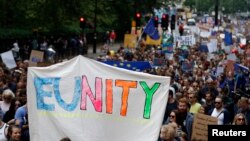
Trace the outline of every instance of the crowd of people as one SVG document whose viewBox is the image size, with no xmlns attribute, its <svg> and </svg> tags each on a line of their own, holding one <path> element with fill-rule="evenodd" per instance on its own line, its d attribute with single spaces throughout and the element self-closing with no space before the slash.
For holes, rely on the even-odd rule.
<svg viewBox="0 0 250 141">
<path fill-rule="evenodd" d="M 204 52 L 199 49 L 201 42 L 197 41 L 195 45 L 190 46 L 189 49 L 184 50 L 180 48 L 175 48 L 173 55 L 173 59 L 167 59 L 164 53 L 160 47 L 155 45 L 147 45 L 142 41 L 137 48 L 128 48 L 121 46 L 114 54 L 107 50 L 107 54 L 98 57 L 97 60 L 104 61 L 104 60 L 127 61 L 147 61 L 153 64 L 155 58 L 162 59 L 166 62 L 164 65 L 145 70 L 144 73 L 149 73 L 154 75 L 167 76 L 171 77 L 171 84 L 169 92 L 168 101 L 166 108 L 159 140 L 164 140 L 171 141 L 176 140 L 187 141 L 191 140 L 193 118 L 195 114 L 200 113 L 218 118 L 218 125 L 247 125 L 250 120 L 250 90 L 249 69 L 228 69 L 226 62 L 227 54 L 221 46 L 222 41 L 219 41 L 217 47 L 218 49 L 213 58 L 208 59 L 209 53 Z M 5 64 L 1 62 L 0 67 L 0 90 L 1 100 L 0 104 L 1 112 L 1 118 L 0 141 L 29 141 L 29 134 L 27 100 L 27 96 L 26 91 L 28 62 L 26 57 L 22 55 L 16 58 L 17 67 L 10 70 L 6 68 Z M 235 52 L 237 59 L 237 63 L 249 68 L 250 61 L 245 51 L 250 48 L 245 47 L 243 53 Z M 60 58 L 65 58 L 63 51 L 68 45 L 68 41 L 63 38 L 59 38 L 57 51 Z M 33 40 L 31 43 L 32 49 L 39 50 L 43 50 L 46 42 L 45 38 L 38 47 L 37 41 Z M 85 40 L 81 38 L 72 38 L 69 43 L 73 48 L 77 46 L 79 41 L 80 45 Z M 111 34 L 107 32 L 106 44 L 113 44 L 116 37 L 115 33 Z M 193 67 L 186 69 L 182 68 L 182 63 L 193 64 Z M 77 50 L 71 50 L 71 55 L 78 55 Z M 225 68 L 218 75 L 217 72 L 218 67 Z M 233 44 L 238 47 L 237 38 Z"/>
<path fill-rule="evenodd" d="M 218 125 L 247 125 L 250 120 L 250 73 L 249 69 L 250 65 L 250 59 L 247 50 L 250 49 L 247 42 L 244 48 L 240 47 L 240 42 L 236 36 L 233 40 L 234 49 L 241 50 L 240 52 L 231 50 L 230 52 L 226 51 L 221 45 L 224 44 L 224 40 L 219 37 L 225 31 L 218 31 L 212 34 L 218 42 L 216 52 L 211 53 L 202 51 L 200 47 L 203 39 L 198 35 L 194 35 L 201 39 L 186 49 L 175 47 L 173 55 L 173 59 L 167 59 L 162 49 L 162 48 L 156 45 L 147 45 L 142 41 L 139 47 L 135 48 L 128 48 L 121 46 L 117 52 L 109 52 L 105 55 L 100 55 L 97 60 L 104 61 L 110 60 L 119 61 L 147 61 L 154 65 L 155 58 L 164 60 L 165 64 L 161 66 L 156 66 L 151 69 L 144 70 L 144 72 L 156 75 L 167 76 L 171 76 L 171 87 L 169 93 L 168 101 L 163 122 L 162 132 L 160 135 L 161 139 L 170 141 L 175 140 L 191 140 L 193 117 L 198 113 L 208 115 L 218 119 Z M 234 54 L 237 58 L 233 63 L 234 68 L 230 68 L 228 57 L 229 54 Z M 189 64 L 193 67 L 188 68 L 184 68 L 183 64 Z M 222 68 L 222 70 L 219 74 L 218 68 Z M 204 40 L 211 40 L 208 38 L 204 38 Z M 208 57 L 213 53 L 213 57 Z"/>
</svg>

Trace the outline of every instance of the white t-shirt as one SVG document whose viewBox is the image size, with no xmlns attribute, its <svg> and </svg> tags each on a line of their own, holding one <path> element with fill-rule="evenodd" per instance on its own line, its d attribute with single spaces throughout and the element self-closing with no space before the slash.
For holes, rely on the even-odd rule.
<svg viewBox="0 0 250 141">
<path fill-rule="evenodd" d="M 10 103 L 7 103 L 3 101 L 0 101 L 0 107 L 3 113 L 5 113 L 9 110 L 10 106 Z"/>
<path fill-rule="evenodd" d="M 8 126 L 6 123 L 3 123 L 2 127 L 0 127 L 0 141 L 7 141 L 7 139 L 5 131 Z"/>
<path fill-rule="evenodd" d="M 224 121 L 223 123 L 224 119 L 224 115 L 223 108 L 221 110 L 217 110 L 215 107 L 211 115 L 212 117 L 216 117 L 218 120 L 218 125 L 223 125 Z"/>
</svg>

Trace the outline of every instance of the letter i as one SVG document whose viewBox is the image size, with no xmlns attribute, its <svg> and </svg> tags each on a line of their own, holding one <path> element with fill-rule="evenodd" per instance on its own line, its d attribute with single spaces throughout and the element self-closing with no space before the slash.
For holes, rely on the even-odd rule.
<svg viewBox="0 0 250 141">
<path fill-rule="evenodd" d="M 112 86 L 113 81 L 111 79 L 107 79 L 106 82 L 106 113 L 112 114 L 113 108 L 113 84 Z"/>
</svg>

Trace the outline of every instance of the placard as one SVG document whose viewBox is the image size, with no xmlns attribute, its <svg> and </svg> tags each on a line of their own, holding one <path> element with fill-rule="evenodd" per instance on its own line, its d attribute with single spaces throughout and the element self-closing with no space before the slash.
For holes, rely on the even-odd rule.
<svg viewBox="0 0 250 141">
<path fill-rule="evenodd" d="M 194 117 L 194 121 L 192 127 L 192 135 L 191 140 L 202 141 L 207 141 L 208 139 L 208 125 L 217 125 L 217 118 L 215 117 L 209 116 L 204 114 L 197 113 Z"/>
<path fill-rule="evenodd" d="M 35 50 L 32 50 L 31 53 L 29 62 L 29 66 L 37 66 L 38 61 L 39 62 L 43 62 L 43 60 L 44 52 Z"/>
</svg>

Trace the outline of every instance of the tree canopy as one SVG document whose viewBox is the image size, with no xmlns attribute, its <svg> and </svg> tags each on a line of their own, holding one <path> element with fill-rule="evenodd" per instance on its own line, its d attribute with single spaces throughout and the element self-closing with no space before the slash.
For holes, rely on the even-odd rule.
<svg viewBox="0 0 250 141">
<path fill-rule="evenodd" d="M 87 33 L 93 32 L 95 11 L 95 0 L 27 0 L 23 1 L 17 0 L 0 0 L 0 39 L 23 37 L 31 36 L 34 31 L 45 34 L 53 35 L 68 34 L 77 34 L 81 32 L 79 25 L 79 20 L 82 15 L 85 19 L 86 18 L 88 25 L 85 31 Z M 168 3 L 170 1 L 162 0 L 137 0 L 133 1 L 129 0 L 96 0 L 97 4 L 96 10 L 97 20 L 97 24 L 96 28 L 98 33 L 100 33 L 114 29 L 119 33 L 123 34 L 127 31 L 130 31 L 131 26 L 131 22 L 135 13 L 140 12 L 144 14 L 152 12 L 152 8 L 161 6 L 162 2 Z M 230 13 L 240 11 L 247 11 L 249 8 L 248 0 L 244 0 L 240 1 L 236 0 L 220 0 L 220 8 L 224 7 L 224 12 Z M 215 0 L 186 0 L 184 4 L 193 8 L 195 8 L 199 11 L 206 12 L 213 10 Z"/>
</svg>

